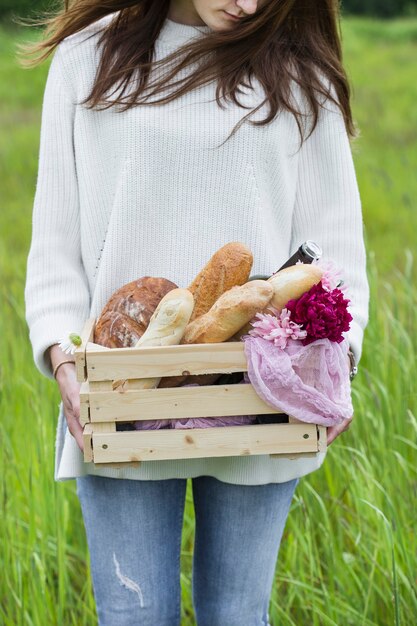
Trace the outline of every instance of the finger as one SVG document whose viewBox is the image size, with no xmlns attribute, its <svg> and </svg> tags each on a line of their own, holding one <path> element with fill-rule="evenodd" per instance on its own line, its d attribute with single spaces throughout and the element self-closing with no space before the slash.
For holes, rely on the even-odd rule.
<svg viewBox="0 0 417 626">
<path fill-rule="evenodd" d="M 83 432 L 83 428 L 79 422 L 77 421 L 79 420 L 74 420 L 72 424 L 72 429 L 69 427 L 70 432 L 76 441 L 77 444 L 81 451 L 82 452 L 84 451 Z"/>
<path fill-rule="evenodd" d="M 335 428 L 334 426 L 332 427 L 327 427 L 327 446 L 330 446 L 332 442 L 333 442 L 337 435 L 336 431 L 335 433 Z"/>
<path fill-rule="evenodd" d="M 66 399 L 66 403 L 69 409 L 69 413 L 78 419 L 79 419 L 80 415 L 80 396 L 78 390 L 71 390 L 67 395 Z"/>
<path fill-rule="evenodd" d="M 341 424 L 333 426 L 327 428 L 327 445 L 329 445 L 343 432 L 349 428 L 351 424 L 352 418 L 344 420 Z"/>
<path fill-rule="evenodd" d="M 68 429 L 70 433 L 74 438 L 81 451 L 85 450 L 84 449 L 83 436 L 83 428 L 78 419 L 75 415 L 70 414 L 65 418 L 67 419 Z"/>
<path fill-rule="evenodd" d="M 80 396 L 78 390 L 71 389 L 67 390 L 66 388 L 64 395 L 63 403 L 65 412 L 70 418 L 74 417 L 75 419 L 79 420 L 80 416 Z"/>
</svg>

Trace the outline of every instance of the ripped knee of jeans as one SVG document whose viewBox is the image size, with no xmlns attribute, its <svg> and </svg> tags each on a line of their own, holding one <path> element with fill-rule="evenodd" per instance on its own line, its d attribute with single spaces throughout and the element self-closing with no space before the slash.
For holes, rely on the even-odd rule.
<svg viewBox="0 0 417 626">
<path fill-rule="evenodd" d="M 120 565 L 114 552 L 113 554 L 113 561 L 115 568 L 115 572 L 118 579 L 121 585 L 132 592 L 137 594 L 141 608 L 144 606 L 144 601 L 142 591 L 138 583 L 137 583 L 122 573 L 121 570 Z"/>
</svg>

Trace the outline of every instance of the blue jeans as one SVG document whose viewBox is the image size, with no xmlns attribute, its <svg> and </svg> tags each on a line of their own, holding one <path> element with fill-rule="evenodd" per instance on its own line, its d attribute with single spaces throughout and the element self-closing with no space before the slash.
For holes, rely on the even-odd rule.
<svg viewBox="0 0 417 626">
<path fill-rule="evenodd" d="M 77 479 L 77 493 L 81 504 L 89 548 L 95 599 L 100 626 L 180 626 L 181 604 L 180 569 L 180 552 L 187 479 L 154 480 L 150 481 L 115 479 L 89 475 Z M 193 557 L 192 594 L 197 626 L 269 626 L 268 608 L 280 543 L 294 491 L 299 479 L 286 482 L 253 486 L 229 484 L 207 475 L 191 479 L 195 514 L 195 537 Z"/>
</svg>

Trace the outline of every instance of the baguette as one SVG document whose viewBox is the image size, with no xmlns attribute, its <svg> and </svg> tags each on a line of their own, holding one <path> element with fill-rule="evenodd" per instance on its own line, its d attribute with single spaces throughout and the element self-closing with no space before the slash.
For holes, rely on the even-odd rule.
<svg viewBox="0 0 417 626">
<path fill-rule="evenodd" d="M 231 337 L 258 312 L 267 306 L 273 295 L 273 286 L 266 281 L 262 280 L 253 280 L 241 286 L 235 286 L 228 290 L 218 299 L 207 313 L 188 324 L 181 343 L 214 343 L 226 341 Z"/>
<path fill-rule="evenodd" d="M 274 307 L 280 313 L 289 300 L 298 298 L 321 280 L 324 271 L 316 265 L 312 264 L 297 264 L 279 271 L 270 277 L 267 282 L 271 284 L 273 288 L 273 296 L 269 305 Z"/>
<path fill-rule="evenodd" d="M 176 345 L 179 344 L 191 316 L 194 304 L 194 300 L 190 291 L 186 289 L 177 288 L 168 292 L 161 300 L 155 310 L 144 333 L 137 342 L 135 347 Z M 129 389 L 145 389 L 157 387 L 162 377 L 157 378 L 129 379 Z M 125 390 L 127 385 L 126 380 L 118 380 L 113 382 L 113 389 L 120 389 Z"/>
<path fill-rule="evenodd" d="M 264 312 L 268 312 L 269 308 L 272 307 L 280 313 L 289 300 L 298 298 L 315 284 L 319 282 L 324 271 L 316 265 L 310 264 L 297 264 L 283 269 L 272 275 L 267 281 L 273 288 L 273 295 Z M 251 322 L 247 322 L 231 339 L 231 341 L 239 341 L 243 335 L 247 334 L 252 327 Z"/>
<path fill-rule="evenodd" d="M 226 244 L 216 251 L 205 266 L 199 273 L 188 288 L 194 296 L 195 306 L 191 317 L 190 322 L 208 312 L 219 297 L 235 285 L 242 285 L 248 281 L 253 262 L 253 256 L 250 250 L 245 244 L 238 242 L 231 242 Z"/>
<path fill-rule="evenodd" d="M 177 288 L 168 292 L 161 300 L 155 310 L 144 333 L 138 341 L 135 347 L 144 346 L 158 346 L 175 345 L 179 344 L 181 339 L 188 324 L 193 310 L 194 302 L 193 296 L 188 289 Z"/>
<path fill-rule="evenodd" d="M 229 242 L 217 250 L 192 282 L 188 288 L 194 296 L 195 306 L 190 321 L 197 319 L 208 312 L 221 295 L 233 287 L 243 285 L 248 281 L 253 262 L 253 256 L 250 250 L 245 244 L 238 242 Z M 197 383 L 201 385 L 213 384 L 221 374 L 203 374 L 197 375 L 162 377 L 159 388 L 174 387 L 184 384 Z"/>
</svg>

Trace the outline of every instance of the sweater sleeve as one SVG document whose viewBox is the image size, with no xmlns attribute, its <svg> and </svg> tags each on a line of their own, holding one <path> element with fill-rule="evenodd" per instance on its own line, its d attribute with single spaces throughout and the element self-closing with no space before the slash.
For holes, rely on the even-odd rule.
<svg viewBox="0 0 417 626">
<path fill-rule="evenodd" d="M 65 332 L 81 332 L 83 325 L 89 314 L 90 293 L 81 257 L 79 201 L 73 138 L 73 128 L 75 108 L 71 92 L 63 77 L 62 49 L 59 45 L 55 53 L 50 66 L 44 92 L 41 123 L 38 171 L 32 218 L 32 237 L 27 261 L 25 291 L 25 312 L 35 364 L 41 373 L 52 379 L 51 363 L 45 352 L 48 347 L 59 342 Z"/>
<path fill-rule="evenodd" d="M 350 300 L 349 311 L 353 318 L 347 337 L 358 364 L 361 357 L 364 330 L 368 322 L 369 288 L 366 267 L 366 254 L 364 240 L 361 202 L 349 140 L 342 114 L 337 106 L 328 100 L 320 111 L 318 124 L 312 134 L 304 143 L 300 151 L 297 187 L 291 235 L 291 255 L 306 238 L 316 241 L 323 249 L 323 258 L 331 259 L 342 272 L 347 289 L 347 296 Z"/>
</svg>

